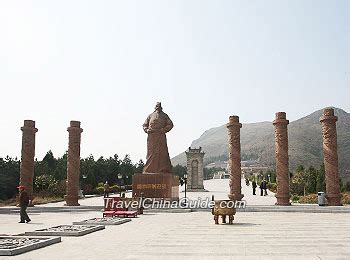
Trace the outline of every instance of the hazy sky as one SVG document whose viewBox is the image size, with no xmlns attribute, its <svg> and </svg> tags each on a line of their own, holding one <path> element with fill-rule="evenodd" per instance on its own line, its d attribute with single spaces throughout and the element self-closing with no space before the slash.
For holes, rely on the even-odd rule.
<svg viewBox="0 0 350 260">
<path fill-rule="evenodd" d="M 0 4 L 0 82 L 1 94 L 0 155 L 20 156 L 21 144 L 21 127 L 25 118 L 35 120 L 38 129 L 36 145 L 36 158 L 41 159 L 50 148 L 56 156 L 61 156 L 67 148 L 68 136 L 67 128 L 70 120 L 80 120 L 83 127 L 81 151 L 83 157 L 93 153 L 94 157 L 130 154 L 133 161 L 146 157 L 146 135 L 141 128 L 148 114 L 152 112 L 156 102 L 161 101 L 165 111 L 174 122 L 175 127 L 168 135 L 168 145 L 171 158 L 183 151 L 206 130 L 227 123 L 229 115 L 239 115 L 242 122 L 272 121 L 276 111 L 286 111 L 289 119 L 294 120 L 326 106 L 332 105 L 350 111 L 350 1 L 284 1 L 280 0 L 238 1 L 169 1 L 104 1 L 2 0 Z"/>
</svg>

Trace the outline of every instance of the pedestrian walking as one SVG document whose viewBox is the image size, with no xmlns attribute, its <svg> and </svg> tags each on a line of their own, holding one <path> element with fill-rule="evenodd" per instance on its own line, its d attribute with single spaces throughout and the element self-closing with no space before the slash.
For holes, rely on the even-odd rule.
<svg viewBox="0 0 350 260">
<path fill-rule="evenodd" d="M 20 214 L 20 222 L 18 223 L 27 223 L 31 221 L 26 211 L 27 208 L 29 204 L 29 196 L 26 190 L 25 191 L 25 186 L 19 186 L 17 187 L 19 190 L 19 196 Z"/>
<path fill-rule="evenodd" d="M 265 196 L 269 195 L 267 193 L 267 181 L 265 180 L 263 180 L 263 184 L 264 196 Z"/>
<path fill-rule="evenodd" d="M 262 180 L 259 186 L 260 190 L 260 196 L 263 196 L 263 182 Z"/>
<path fill-rule="evenodd" d="M 257 185 L 255 180 L 253 180 L 252 185 L 253 191 L 253 195 L 256 195 L 256 191 Z"/>
<path fill-rule="evenodd" d="M 104 185 L 104 198 L 105 198 L 109 197 L 110 187 L 108 183 L 108 181 L 106 181 Z"/>
</svg>

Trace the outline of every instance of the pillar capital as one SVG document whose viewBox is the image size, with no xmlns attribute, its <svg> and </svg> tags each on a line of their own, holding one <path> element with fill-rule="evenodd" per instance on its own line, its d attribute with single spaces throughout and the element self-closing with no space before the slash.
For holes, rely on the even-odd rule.
<svg viewBox="0 0 350 260">
<path fill-rule="evenodd" d="M 35 133 L 39 130 L 36 128 L 35 127 L 35 121 L 31 120 L 24 120 L 24 124 L 21 128 L 22 131 L 25 132 L 23 131 L 27 131 Z"/>
<path fill-rule="evenodd" d="M 334 109 L 332 108 L 325 108 L 323 111 L 323 115 L 321 116 L 320 121 L 321 123 L 325 122 L 326 123 L 335 123 L 338 119 L 338 117 L 334 115 Z"/>
<path fill-rule="evenodd" d="M 84 129 L 80 128 L 81 122 L 79 121 L 70 121 L 70 125 L 67 129 L 68 132 L 76 132 L 81 133 L 84 131 L 82 130 Z"/>
<path fill-rule="evenodd" d="M 229 119 L 229 123 L 226 124 L 227 128 L 236 127 L 237 127 L 241 128 L 242 126 L 241 122 L 240 124 L 239 121 L 239 116 L 232 115 L 234 116 L 230 116 Z"/>
<path fill-rule="evenodd" d="M 273 125 L 287 125 L 289 124 L 289 120 L 286 119 L 286 113 L 284 112 L 277 112 L 275 115 L 275 120 L 273 121 Z"/>
</svg>

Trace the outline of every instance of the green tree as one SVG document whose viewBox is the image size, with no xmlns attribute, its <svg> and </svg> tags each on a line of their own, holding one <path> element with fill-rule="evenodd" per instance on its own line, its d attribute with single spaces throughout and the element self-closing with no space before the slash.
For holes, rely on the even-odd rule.
<svg viewBox="0 0 350 260">
<path fill-rule="evenodd" d="M 306 172 L 304 166 L 300 165 L 299 165 L 296 170 L 296 171 L 291 180 L 291 187 L 292 193 L 295 193 L 299 195 L 306 195 L 306 178 L 307 180 Z"/>
<path fill-rule="evenodd" d="M 271 183 L 276 183 L 277 179 L 276 181 L 276 174 L 275 170 L 268 169 L 265 174 L 266 178 L 265 176 L 266 180 L 269 180 L 269 178 Z M 267 177 L 270 176 L 270 178 Z"/>
<path fill-rule="evenodd" d="M 55 169 L 57 161 L 54 157 L 54 156 L 51 150 L 49 150 L 44 157 L 42 161 L 42 162 L 46 162 L 49 168 L 51 169 Z"/>
<path fill-rule="evenodd" d="M 324 165 L 323 163 L 320 167 L 320 168 L 317 172 L 317 177 L 316 182 L 317 182 L 316 186 L 316 190 L 317 192 L 322 191 L 326 191 L 325 176 L 325 170 Z"/>
<path fill-rule="evenodd" d="M 0 158 L 0 200 L 5 200 L 14 197 L 17 193 L 17 187 L 19 183 L 20 167 L 20 161 L 16 158 L 14 159 L 8 156 L 4 158 Z"/>
<path fill-rule="evenodd" d="M 142 173 L 143 171 L 144 165 L 145 165 L 142 159 L 138 160 L 140 161 L 135 165 L 136 170 L 135 168 L 135 173 Z"/>
<path fill-rule="evenodd" d="M 317 192 L 317 178 L 318 174 L 316 169 L 312 166 L 310 166 L 307 171 L 306 174 L 306 192 L 310 194 L 310 193 L 313 194 Z"/>
<path fill-rule="evenodd" d="M 172 167 L 173 174 L 177 176 L 179 176 L 179 178 L 182 178 L 187 171 L 187 168 L 184 166 L 182 166 L 178 164 L 177 165 Z"/>
</svg>

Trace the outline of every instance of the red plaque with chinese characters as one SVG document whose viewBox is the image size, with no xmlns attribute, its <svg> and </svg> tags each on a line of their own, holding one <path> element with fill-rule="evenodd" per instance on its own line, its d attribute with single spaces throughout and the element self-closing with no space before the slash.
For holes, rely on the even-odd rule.
<svg viewBox="0 0 350 260">
<path fill-rule="evenodd" d="M 179 195 L 179 181 L 178 177 L 171 174 L 157 173 L 149 173 L 145 174 L 138 174 L 133 176 L 132 187 L 133 185 L 133 197 L 141 197 L 141 193 L 143 193 L 145 198 L 155 198 L 174 199 L 178 199 Z"/>
</svg>

